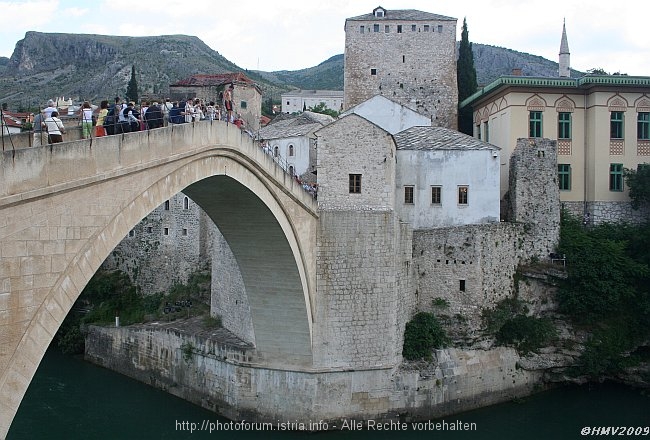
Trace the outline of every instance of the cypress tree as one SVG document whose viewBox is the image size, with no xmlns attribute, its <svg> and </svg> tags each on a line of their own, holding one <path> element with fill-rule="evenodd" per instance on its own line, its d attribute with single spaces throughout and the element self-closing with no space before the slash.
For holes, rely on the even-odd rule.
<svg viewBox="0 0 650 440">
<path fill-rule="evenodd" d="M 459 103 L 474 93 L 478 87 L 472 49 L 472 43 L 469 42 L 466 18 L 464 18 L 458 57 L 457 66 L 458 95 Z M 469 135 L 473 135 L 472 107 L 467 107 L 459 110 L 458 114 L 459 119 L 458 123 L 459 131 Z"/>
<path fill-rule="evenodd" d="M 127 99 L 136 103 L 138 103 L 138 87 L 137 83 L 135 70 L 135 66 L 133 64 L 132 68 L 131 77 L 129 82 L 127 86 L 126 95 Z"/>
</svg>

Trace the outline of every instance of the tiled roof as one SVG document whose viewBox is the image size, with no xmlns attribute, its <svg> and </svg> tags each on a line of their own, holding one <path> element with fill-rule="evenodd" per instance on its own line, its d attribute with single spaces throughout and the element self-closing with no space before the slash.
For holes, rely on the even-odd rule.
<svg viewBox="0 0 650 440">
<path fill-rule="evenodd" d="M 172 84 L 172 86 L 217 86 L 230 83 L 245 83 L 253 85 L 255 83 L 243 73 L 239 72 L 237 73 L 211 74 L 196 74 Z"/>
<path fill-rule="evenodd" d="M 262 139 L 273 139 L 295 137 L 308 135 L 311 132 L 318 129 L 327 124 L 335 120 L 331 116 L 309 112 L 304 112 L 299 115 L 279 115 L 268 125 L 259 130 L 259 137 Z"/>
<path fill-rule="evenodd" d="M 441 127 L 412 127 L 394 135 L 397 150 L 500 150 L 500 148 L 457 131 Z"/>
<path fill-rule="evenodd" d="M 414 10 L 389 10 L 387 9 L 384 17 L 377 17 L 372 13 L 370 13 L 346 19 L 352 21 L 375 21 L 390 20 L 419 21 L 435 20 L 440 21 L 456 21 L 456 18 L 436 14 Z"/>
</svg>

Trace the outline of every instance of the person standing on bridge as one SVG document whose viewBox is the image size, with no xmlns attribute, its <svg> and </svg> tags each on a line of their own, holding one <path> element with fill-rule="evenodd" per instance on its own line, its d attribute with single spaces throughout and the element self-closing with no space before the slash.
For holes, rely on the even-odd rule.
<svg viewBox="0 0 650 440">
<path fill-rule="evenodd" d="M 51 144 L 55 143 L 59 143 L 63 142 L 63 136 L 62 136 L 65 132 L 65 128 L 62 122 L 58 117 L 58 111 L 53 111 L 50 116 L 44 120 L 48 134 L 48 140 Z"/>
<path fill-rule="evenodd" d="M 82 126 L 82 138 L 87 139 L 91 137 L 93 122 L 92 117 L 93 119 L 93 111 L 91 106 L 88 101 L 84 101 L 80 110 L 80 114 Z"/>
<path fill-rule="evenodd" d="M 103 125 L 106 117 L 108 114 L 108 100 L 103 100 L 100 104 L 100 109 L 98 113 L 95 129 L 95 137 L 101 137 L 106 135 L 106 131 Z"/>
</svg>

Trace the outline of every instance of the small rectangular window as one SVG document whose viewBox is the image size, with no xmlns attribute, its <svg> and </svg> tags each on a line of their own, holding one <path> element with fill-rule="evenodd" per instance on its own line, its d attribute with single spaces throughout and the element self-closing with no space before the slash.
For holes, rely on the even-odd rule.
<svg viewBox="0 0 650 440">
<path fill-rule="evenodd" d="M 170 201 L 168 200 L 164 202 L 164 210 L 169 211 L 170 209 Z"/>
<path fill-rule="evenodd" d="M 542 137 L 542 111 L 529 111 L 529 138 L 538 138 Z"/>
<path fill-rule="evenodd" d="M 558 164 L 558 172 L 559 190 L 567 191 L 571 189 L 571 168 L 570 164 Z"/>
<path fill-rule="evenodd" d="M 488 121 L 486 121 L 483 123 L 484 127 L 484 140 L 485 142 L 489 142 L 489 125 Z"/>
<path fill-rule="evenodd" d="M 468 203 L 468 186 L 459 186 L 458 189 L 458 204 L 461 205 L 467 205 Z"/>
<path fill-rule="evenodd" d="M 402 62 L 405 63 L 405 55 L 403 55 L 402 58 Z"/>
<path fill-rule="evenodd" d="M 187 228 L 183 228 L 182 230 L 182 234 L 183 236 L 187 236 L 188 234 L 188 230 Z"/>
<path fill-rule="evenodd" d="M 378 24 L 374 24 L 373 26 L 373 30 L 375 33 L 379 32 L 380 28 L 380 25 Z"/>
<path fill-rule="evenodd" d="M 459 290 L 463 292 L 466 291 L 466 280 L 459 280 Z"/>
<path fill-rule="evenodd" d="M 397 25 L 397 33 L 402 33 L 402 25 Z"/>
<path fill-rule="evenodd" d="M 425 32 L 429 32 L 430 28 L 430 26 L 428 25 L 424 25 L 423 27 L 423 31 Z"/>
<path fill-rule="evenodd" d="M 482 139 L 481 126 L 479 123 L 476 127 L 477 138 L 480 140 Z"/>
<path fill-rule="evenodd" d="M 389 25 L 385 25 L 385 33 L 389 33 L 390 27 Z"/>
<path fill-rule="evenodd" d="M 624 133 L 623 129 L 624 125 L 623 126 L 624 117 L 623 112 L 611 112 L 610 123 L 610 139 L 623 139 L 623 133 Z"/>
<path fill-rule="evenodd" d="M 610 164 L 609 183 L 609 190 L 612 191 L 619 192 L 623 191 L 623 164 Z"/>
<path fill-rule="evenodd" d="M 438 28 L 438 32 L 441 33 L 442 33 L 443 29 L 443 26 L 442 25 L 438 25 L 437 28 Z"/>
<path fill-rule="evenodd" d="M 361 25 L 360 28 L 360 33 L 363 34 L 365 30 L 365 26 L 363 25 Z"/>
<path fill-rule="evenodd" d="M 129 237 L 133 237 L 135 236 L 135 232 L 134 230 L 130 230 L 129 233 Z"/>
<path fill-rule="evenodd" d="M 241 101 L 240 104 L 240 108 L 242 109 L 246 109 L 247 107 L 247 102 L 245 101 Z"/>
<path fill-rule="evenodd" d="M 352 193 L 361 193 L 361 174 L 349 174 L 349 192 Z"/>
<path fill-rule="evenodd" d="M 418 27 L 414 24 L 412 25 L 411 26 L 411 30 L 412 32 L 416 32 L 417 28 Z"/>
<path fill-rule="evenodd" d="M 441 203 L 441 187 L 439 186 L 432 186 L 431 189 L 431 204 L 436 205 L 440 205 Z"/>
<path fill-rule="evenodd" d="M 639 112 L 637 122 L 637 140 L 650 140 L 650 112 Z"/>
<path fill-rule="evenodd" d="M 371 68 L 371 75 L 373 75 L 373 76 L 377 74 L 377 69 L 375 68 Z"/>
<path fill-rule="evenodd" d="M 559 112 L 558 115 L 558 139 L 571 139 L 571 113 L 567 112 Z"/>
<path fill-rule="evenodd" d="M 404 203 L 407 204 L 413 204 L 414 202 L 414 186 L 405 186 L 404 189 Z"/>
<path fill-rule="evenodd" d="M 163 234 L 166 236 L 170 235 L 169 234 L 169 228 L 167 227 L 166 226 L 163 230 Z"/>
<path fill-rule="evenodd" d="M 153 228 L 149 226 L 148 228 L 147 226 L 147 233 L 151 233 L 153 232 Z"/>
</svg>

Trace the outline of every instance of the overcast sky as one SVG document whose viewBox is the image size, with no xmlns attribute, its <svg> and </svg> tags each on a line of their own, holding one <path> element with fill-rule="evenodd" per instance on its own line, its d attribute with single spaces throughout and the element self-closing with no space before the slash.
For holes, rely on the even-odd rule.
<svg viewBox="0 0 650 440">
<path fill-rule="evenodd" d="M 599 67 L 611 73 L 618 72 L 634 75 L 650 76 L 650 39 L 648 35 L 650 0 L 547 0 L 543 1 L 517 0 L 257 0 L 230 2 L 215 0 L 91 0 L 0 1 L 0 56 L 11 56 L 16 44 L 29 31 L 135 36 L 181 34 L 197 36 L 209 46 L 242 68 L 268 71 L 301 69 L 315 66 L 332 56 L 344 52 L 344 23 L 346 18 L 369 13 L 378 5 L 388 9 L 414 9 L 457 18 L 457 37 L 459 41 L 463 18 L 467 19 L 470 42 L 504 47 L 540 56 L 557 62 L 563 21 L 566 21 L 572 68 L 582 71 Z"/>
</svg>

